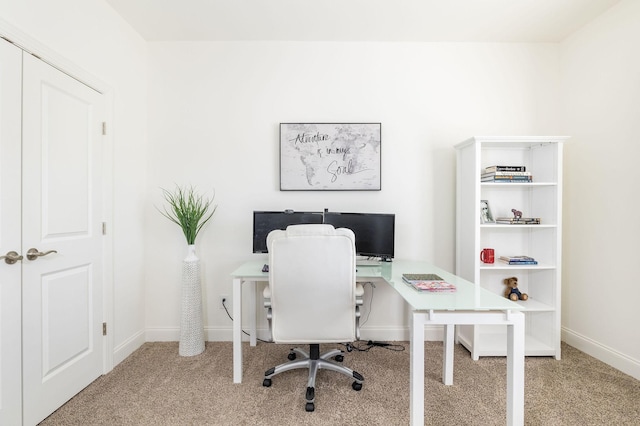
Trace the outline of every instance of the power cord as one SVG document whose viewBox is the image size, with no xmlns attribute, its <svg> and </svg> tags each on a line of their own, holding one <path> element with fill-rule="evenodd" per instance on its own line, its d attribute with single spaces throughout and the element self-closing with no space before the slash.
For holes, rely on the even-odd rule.
<svg viewBox="0 0 640 426">
<path fill-rule="evenodd" d="M 367 341 L 359 340 L 352 343 L 345 344 L 347 352 L 356 351 L 363 352 L 367 352 L 373 348 L 377 347 L 382 348 L 387 350 L 400 352 L 405 350 L 405 347 L 402 345 L 383 342 L 379 342 L 370 340 Z"/>
<path fill-rule="evenodd" d="M 231 316 L 227 307 L 226 306 L 226 298 L 223 298 L 221 303 L 228 316 L 231 320 L 233 322 L 234 320 L 232 316 Z M 274 343 L 271 341 L 269 341 L 258 338 L 256 338 L 258 341 L 266 343 Z M 250 336 L 250 334 L 244 330 L 241 331 L 245 334 L 245 335 Z"/>
<path fill-rule="evenodd" d="M 366 319 L 360 323 L 360 326 L 363 326 L 368 321 L 371 311 L 372 303 L 374 294 L 374 290 L 376 287 L 374 283 L 372 282 L 366 282 L 362 284 L 364 285 L 363 286 L 368 284 L 371 288 L 371 297 L 369 301 L 369 310 L 368 308 Z"/>
<path fill-rule="evenodd" d="M 352 343 L 343 344 L 345 347 L 347 352 L 357 351 L 366 352 L 375 347 L 383 348 L 388 350 L 401 352 L 405 350 L 405 346 L 382 342 L 368 340 L 365 344 L 363 340 L 359 340 Z M 371 288 L 371 295 L 368 306 L 367 316 L 360 324 L 362 327 L 368 320 L 372 310 L 372 304 L 376 287 L 373 282 L 364 282 L 363 286 L 368 284 Z"/>
</svg>

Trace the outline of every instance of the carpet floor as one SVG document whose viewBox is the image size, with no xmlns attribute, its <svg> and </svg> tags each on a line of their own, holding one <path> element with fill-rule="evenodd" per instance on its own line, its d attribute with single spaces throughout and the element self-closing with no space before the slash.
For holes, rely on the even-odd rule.
<svg viewBox="0 0 640 426">
<path fill-rule="evenodd" d="M 351 386 L 352 380 L 340 374 L 325 370 L 318 371 L 315 412 L 305 412 L 306 371 L 294 370 L 274 377 L 272 387 L 262 387 L 264 370 L 286 361 L 289 346 L 261 343 L 254 347 L 244 346 L 244 383 L 234 384 L 232 378 L 232 342 L 207 342 L 205 353 L 192 357 L 179 357 L 177 341 L 146 343 L 107 374 L 99 378 L 42 422 L 43 426 L 66 425 L 340 425 L 356 424 L 377 425 L 409 425 L 409 342 L 396 342 L 388 348 L 374 347 L 366 351 L 355 351 L 345 354 L 344 364 L 365 376 L 362 391 L 354 391 Z M 640 382 L 563 343 L 561 360 L 544 357 L 528 357 L 525 361 L 525 425 L 640 425 Z M 501 357 L 487 357 L 474 362 L 467 351 L 458 344 L 455 348 L 454 385 L 445 387 L 441 382 L 442 359 L 442 342 L 425 342 L 425 425 L 504 425 L 506 417 L 506 359 Z M 337 345 L 321 345 L 323 352 Z"/>
</svg>

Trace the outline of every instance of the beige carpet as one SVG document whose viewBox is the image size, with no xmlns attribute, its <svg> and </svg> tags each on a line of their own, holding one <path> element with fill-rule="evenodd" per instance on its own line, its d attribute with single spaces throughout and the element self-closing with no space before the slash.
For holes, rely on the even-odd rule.
<svg viewBox="0 0 640 426">
<path fill-rule="evenodd" d="M 304 412 L 306 372 L 296 370 L 274 377 L 272 388 L 262 387 L 262 378 L 266 369 L 286 360 L 288 346 L 260 343 L 255 347 L 245 346 L 244 380 L 242 384 L 232 383 L 232 342 L 207 342 L 205 353 L 194 357 L 179 357 L 177 343 L 146 343 L 110 373 L 101 377 L 45 420 L 42 425 L 302 425 L 407 425 L 409 421 L 409 347 L 407 342 L 396 342 L 406 349 L 396 353 L 377 346 L 366 352 L 346 353 L 344 364 L 366 376 L 361 392 L 352 391 L 350 378 L 325 370 L 320 370 L 316 391 L 316 411 L 311 413 Z M 525 425 L 640 425 L 640 382 L 563 343 L 563 359 L 559 361 L 549 358 L 527 358 L 525 364 Z M 505 358 L 482 358 L 474 363 L 464 348 L 456 346 L 454 380 L 453 386 L 444 386 L 441 381 L 442 343 L 426 342 L 425 425 L 504 425 L 506 416 Z M 336 346 L 322 346 L 323 350 Z"/>
</svg>

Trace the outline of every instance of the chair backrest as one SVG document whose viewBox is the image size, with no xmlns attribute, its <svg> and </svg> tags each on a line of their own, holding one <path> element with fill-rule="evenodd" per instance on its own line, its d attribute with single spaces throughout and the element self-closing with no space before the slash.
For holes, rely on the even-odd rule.
<svg viewBox="0 0 640 426">
<path fill-rule="evenodd" d="M 269 255 L 269 284 L 271 295 L 271 328 L 273 339 L 276 343 L 296 343 L 351 342 L 356 339 L 355 264 L 355 236 L 351 230 L 344 228 L 334 229 L 333 225 L 314 224 L 310 225 L 291 225 L 284 231 L 280 230 L 272 231 L 267 238 L 267 244 Z"/>
</svg>

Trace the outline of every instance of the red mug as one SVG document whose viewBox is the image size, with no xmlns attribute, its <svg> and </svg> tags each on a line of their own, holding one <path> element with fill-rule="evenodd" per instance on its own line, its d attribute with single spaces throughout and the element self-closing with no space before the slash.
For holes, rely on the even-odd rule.
<svg viewBox="0 0 640 426">
<path fill-rule="evenodd" d="M 484 263 L 493 264 L 494 262 L 494 249 L 490 248 L 484 248 L 480 253 L 480 260 Z"/>
</svg>

